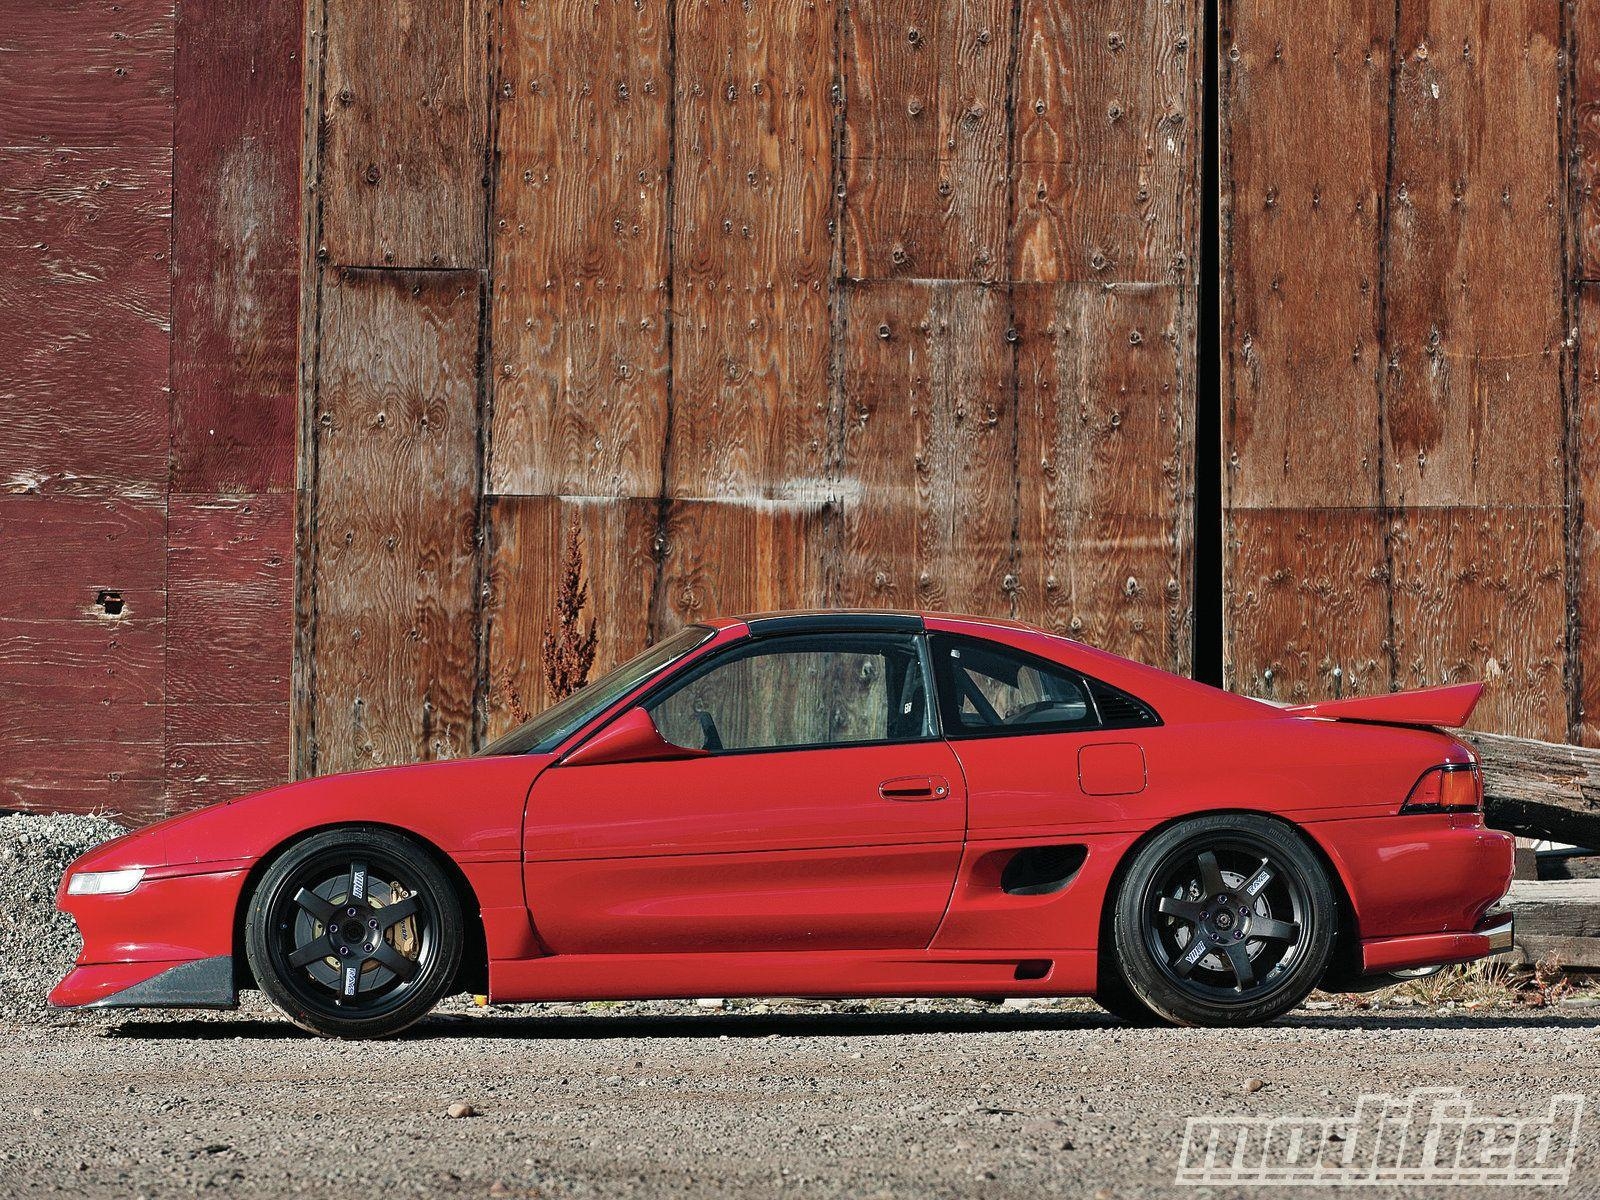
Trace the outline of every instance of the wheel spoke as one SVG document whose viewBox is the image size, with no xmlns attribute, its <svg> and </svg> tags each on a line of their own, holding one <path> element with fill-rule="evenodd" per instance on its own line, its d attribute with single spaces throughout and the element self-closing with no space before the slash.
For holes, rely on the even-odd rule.
<svg viewBox="0 0 1600 1200">
<path fill-rule="evenodd" d="M 1171 962 L 1172 969 L 1179 978 L 1186 978 L 1194 968 L 1211 950 L 1209 944 L 1197 933 Z"/>
<path fill-rule="evenodd" d="M 359 965 L 347 962 L 342 971 L 342 993 L 345 998 L 351 998 L 356 997 L 361 970 Z"/>
<path fill-rule="evenodd" d="M 1157 905 L 1158 911 L 1166 915 L 1175 917 L 1193 924 L 1199 924 L 1203 910 L 1200 904 L 1170 896 L 1162 896 Z"/>
<path fill-rule="evenodd" d="M 1297 923 L 1261 917 L 1252 917 L 1248 929 L 1248 937 L 1275 941 L 1292 942 L 1297 941 L 1300 935 L 1300 927 Z"/>
<path fill-rule="evenodd" d="M 289 955 L 287 960 L 290 967 L 297 970 L 304 968 L 316 961 L 336 954 L 336 948 L 332 945 L 330 936 L 322 935 L 295 950 Z"/>
<path fill-rule="evenodd" d="M 1208 895 L 1213 897 L 1223 894 L 1227 889 L 1215 854 L 1210 851 L 1205 851 L 1198 855 L 1197 860 L 1202 885 Z"/>
<path fill-rule="evenodd" d="M 377 918 L 382 929 L 387 929 L 416 914 L 419 910 L 417 896 L 406 896 L 392 904 L 377 910 Z"/>
<path fill-rule="evenodd" d="M 1244 942 L 1233 942 L 1225 947 L 1225 952 L 1236 979 L 1238 990 L 1243 990 L 1252 986 L 1255 981 L 1254 971 Z"/>
<path fill-rule="evenodd" d="M 1253 900 L 1267 887 L 1276 875 L 1268 859 L 1262 859 L 1259 867 L 1243 885 L 1241 889 L 1244 895 Z"/>
<path fill-rule="evenodd" d="M 404 982 L 408 982 L 415 977 L 418 971 L 418 964 L 403 955 L 388 942 L 379 938 L 370 957 L 391 971 Z"/>
<path fill-rule="evenodd" d="M 367 898 L 368 869 L 365 863 L 359 859 L 351 863 L 347 891 L 347 896 L 351 903 L 364 902 Z"/>
<path fill-rule="evenodd" d="M 330 924 L 336 915 L 336 909 L 329 901 L 305 888 L 300 888 L 293 898 L 295 904 L 309 913 L 325 925 Z"/>
</svg>

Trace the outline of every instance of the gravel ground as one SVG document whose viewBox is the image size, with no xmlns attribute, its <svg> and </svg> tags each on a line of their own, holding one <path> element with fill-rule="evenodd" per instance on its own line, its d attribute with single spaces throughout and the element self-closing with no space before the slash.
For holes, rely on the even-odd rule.
<svg viewBox="0 0 1600 1200">
<path fill-rule="evenodd" d="M 1457 1086 L 1481 1114 L 1536 1118 L 1558 1092 L 1586 1093 L 1600 1066 L 1600 1008 L 1587 992 L 1548 1007 L 1421 1007 L 1411 995 L 1380 996 L 1377 1007 L 1359 1011 L 1321 997 L 1274 1026 L 1241 1032 L 1126 1028 L 1086 1001 L 981 1003 L 916 1001 L 831 1004 L 725 1002 L 477 1007 L 457 998 L 403 1039 L 377 1044 L 323 1042 L 300 1035 L 251 992 L 238 1014 L 49 1013 L 43 996 L 77 951 L 71 923 L 52 911 L 55 884 L 68 861 L 118 828 L 95 817 L 0 817 L 0 1130 L 0 1192 L 8 1196 L 157 1197 L 198 1195 L 571 1196 L 1110 1197 L 1169 1194 L 1201 1198 L 1282 1194 L 1282 1189 L 1174 1185 L 1189 1115 L 1349 1115 L 1361 1094 Z M 1600 1195 L 1600 1150 L 1586 1127 L 1570 1188 L 1523 1188 L 1525 1195 Z M 1498 1195 L 1505 1189 L 1501 1188 L 1359 1189 L 1359 1195 Z"/>
</svg>

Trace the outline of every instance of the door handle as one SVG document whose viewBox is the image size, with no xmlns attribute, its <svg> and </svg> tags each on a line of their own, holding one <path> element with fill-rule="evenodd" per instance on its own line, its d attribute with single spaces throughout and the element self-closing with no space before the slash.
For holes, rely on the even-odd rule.
<svg viewBox="0 0 1600 1200">
<path fill-rule="evenodd" d="M 908 776 L 886 780 L 879 785 L 879 794 L 885 800 L 906 802 L 929 801 L 945 799 L 951 794 L 947 779 L 939 776 Z"/>
</svg>

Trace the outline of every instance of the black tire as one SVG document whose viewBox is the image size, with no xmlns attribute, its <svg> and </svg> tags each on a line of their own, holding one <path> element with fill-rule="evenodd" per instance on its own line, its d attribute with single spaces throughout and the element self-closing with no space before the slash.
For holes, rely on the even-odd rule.
<svg viewBox="0 0 1600 1200">
<path fill-rule="evenodd" d="M 1131 997 L 1164 1020 L 1183 1025 L 1236 1026 L 1267 1022 L 1299 1004 L 1323 976 L 1333 949 L 1338 911 L 1335 896 L 1319 858 L 1299 832 L 1282 822 L 1256 814 L 1218 814 L 1186 820 L 1163 831 L 1136 852 L 1115 896 L 1112 925 L 1114 964 Z"/>
<path fill-rule="evenodd" d="M 320 832 L 296 843 L 271 865 L 253 891 L 245 917 L 245 949 L 258 986 L 296 1024 L 319 1035 L 344 1038 L 381 1038 L 400 1032 L 430 1011 L 455 980 L 463 952 L 464 924 L 455 889 L 433 857 L 408 838 L 384 828 L 353 827 Z M 384 910 L 393 908 L 405 911 L 397 920 Z"/>
<path fill-rule="evenodd" d="M 1094 1001 L 1124 1024 L 1139 1027 L 1146 1027 L 1160 1023 L 1161 1019 L 1139 1000 L 1131 991 L 1113 964 L 1107 964 L 1103 969 L 1098 989 L 1094 996 Z"/>
</svg>

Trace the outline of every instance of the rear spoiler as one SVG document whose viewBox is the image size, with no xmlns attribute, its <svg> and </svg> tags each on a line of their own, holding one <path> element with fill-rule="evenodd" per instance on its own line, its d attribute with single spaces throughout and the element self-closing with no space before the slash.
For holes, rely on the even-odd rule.
<svg viewBox="0 0 1600 1200">
<path fill-rule="evenodd" d="M 1286 711 L 1297 716 L 1402 725 L 1456 727 L 1465 726 L 1482 694 L 1484 685 L 1480 683 L 1462 684 L 1320 702 L 1290 707 Z"/>
</svg>

